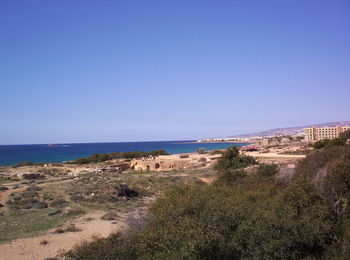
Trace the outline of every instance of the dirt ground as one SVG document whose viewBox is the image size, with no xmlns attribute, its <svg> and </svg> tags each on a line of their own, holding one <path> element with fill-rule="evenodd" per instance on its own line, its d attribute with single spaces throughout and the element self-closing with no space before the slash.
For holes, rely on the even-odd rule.
<svg viewBox="0 0 350 260">
<path fill-rule="evenodd" d="M 81 207 L 84 203 L 86 212 L 85 214 L 70 220 L 64 222 L 63 226 L 56 226 L 45 231 L 41 231 L 28 237 L 28 233 L 23 233 L 23 237 L 0 244 L 1 259 L 12 260 L 30 259 L 41 260 L 56 257 L 64 251 L 67 251 L 83 241 L 88 241 L 95 237 L 106 237 L 113 233 L 122 232 L 129 228 L 129 224 L 133 225 L 133 219 L 137 219 L 144 215 L 149 205 L 159 193 L 160 188 L 182 182 L 200 180 L 206 183 L 210 183 L 213 179 L 214 171 L 206 168 L 201 169 L 176 171 L 172 172 L 150 173 L 111 174 L 89 174 L 66 180 L 57 180 L 51 179 L 44 183 L 38 183 L 35 185 L 43 189 L 38 191 L 40 198 L 43 198 L 43 194 L 50 192 L 68 201 L 70 207 Z M 90 193 L 94 193 L 95 197 L 101 195 L 97 189 L 110 189 L 107 186 L 113 185 L 119 181 L 127 183 L 132 187 L 139 187 L 140 192 L 147 193 L 134 200 L 124 200 L 120 197 L 117 202 L 104 205 L 104 207 L 95 207 L 100 203 L 94 202 L 92 207 L 86 208 L 85 202 L 72 202 L 66 190 L 83 194 L 93 185 L 93 190 L 88 192 L 87 198 L 92 198 Z M 7 216 L 11 216 L 7 206 L 5 202 L 14 197 L 25 191 L 32 183 L 25 186 L 13 189 L 6 190 L 0 193 L 0 202 L 6 205 L 1 211 Z M 80 231 L 59 233 L 55 232 L 58 229 L 65 229 L 73 223 Z M 118 217 L 114 220 L 103 220 L 100 218 L 108 212 L 116 213 Z M 20 228 L 12 223 L 15 228 Z M 109 206 L 117 206 L 112 209 Z M 9 188 L 13 185 L 8 184 Z M 46 213 L 45 217 L 49 219 Z"/>
<path fill-rule="evenodd" d="M 54 257 L 65 251 L 70 249 L 75 245 L 80 243 L 85 240 L 88 241 L 95 237 L 106 237 L 112 233 L 121 232 L 128 228 L 128 220 L 131 218 L 137 218 L 142 216 L 146 211 L 147 205 L 154 199 L 150 197 L 146 198 L 144 206 L 136 208 L 129 212 L 125 213 L 118 213 L 118 220 L 102 220 L 101 217 L 107 212 L 103 211 L 98 211 L 87 214 L 72 221 L 68 224 L 75 224 L 77 228 L 81 230 L 77 232 L 54 233 L 55 229 L 49 231 L 42 235 L 35 237 L 18 239 L 5 244 L 0 244 L 1 259 L 12 260 L 42 260 L 50 257 Z"/>
<path fill-rule="evenodd" d="M 245 152 L 246 155 L 249 155 L 258 158 L 263 158 L 280 159 L 300 159 L 305 158 L 305 155 L 296 155 L 280 154 L 276 152 L 261 153 L 257 152 Z"/>
</svg>

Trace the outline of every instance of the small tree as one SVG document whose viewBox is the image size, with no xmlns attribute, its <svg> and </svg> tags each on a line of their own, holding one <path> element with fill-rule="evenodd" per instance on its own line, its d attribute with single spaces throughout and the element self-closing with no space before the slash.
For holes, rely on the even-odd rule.
<svg viewBox="0 0 350 260">
<path fill-rule="evenodd" d="M 328 144 L 330 140 L 328 139 L 325 139 L 318 141 L 313 144 L 313 148 L 316 149 L 320 149 L 328 145 Z"/>
<path fill-rule="evenodd" d="M 338 146 L 340 146 L 345 145 L 346 141 L 346 139 L 340 138 L 333 138 L 335 139 L 331 139 L 327 145 L 327 147 Z"/>
<path fill-rule="evenodd" d="M 346 141 L 348 139 L 350 139 L 350 130 L 348 130 L 344 132 L 339 135 L 339 139 L 342 139 Z"/>
<path fill-rule="evenodd" d="M 216 171 L 217 170 L 222 171 L 229 169 L 237 169 L 247 167 L 247 166 L 257 164 L 257 162 L 253 157 L 244 155 L 240 155 L 239 150 L 237 146 L 231 146 L 233 147 L 229 148 L 223 153 L 221 158 L 220 158 L 215 166 Z"/>
<path fill-rule="evenodd" d="M 278 171 L 278 165 L 274 164 L 265 164 L 263 163 L 262 165 L 261 163 L 257 169 L 257 175 L 265 177 L 270 177 L 276 175 L 276 174 Z"/>
</svg>

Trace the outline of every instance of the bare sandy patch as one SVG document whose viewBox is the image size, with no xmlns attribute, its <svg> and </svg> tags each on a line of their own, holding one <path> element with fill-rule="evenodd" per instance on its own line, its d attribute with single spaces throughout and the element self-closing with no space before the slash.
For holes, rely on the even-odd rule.
<svg viewBox="0 0 350 260">
<path fill-rule="evenodd" d="M 97 211 L 87 214 L 67 223 L 65 226 L 74 225 L 79 231 L 75 232 L 55 233 L 55 229 L 49 230 L 46 234 L 30 238 L 23 238 L 15 240 L 5 244 L 0 244 L 1 259 L 12 260 L 38 260 L 56 256 L 70 249 L 75 245 L 80 243 L 83 241 L 91 241 L 93 237 L 106 237 L 113 233 L 125 231 L 128 227 L 128 219 L 141 217 L 147 209 L 147 206 L 154 198 L 147 198 L 144 206 L 136 208 L 126 213 L 122 213 L 118 212 L 118 219 L 111 221 L 101 219 L 106 212 L 107 211 Z"/>
</svg>

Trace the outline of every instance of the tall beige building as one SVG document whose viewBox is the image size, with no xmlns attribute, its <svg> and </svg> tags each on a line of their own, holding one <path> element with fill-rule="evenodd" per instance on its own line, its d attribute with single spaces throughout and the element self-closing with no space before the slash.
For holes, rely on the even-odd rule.
<svg viewBox="0 0 350 260">
<path fill-rule="evenodd" d="M 306 128 L 304 129 L 305 133 L 305 140 L 308 141 L 318 141 L 324 139 L 331 139 L 338 138 L 341 133 L 350 130 L 350 126 L 346 126 L 342 127 L 341 126 L 337 126 L 335 127 L 316 127 Z"/>
</svg>

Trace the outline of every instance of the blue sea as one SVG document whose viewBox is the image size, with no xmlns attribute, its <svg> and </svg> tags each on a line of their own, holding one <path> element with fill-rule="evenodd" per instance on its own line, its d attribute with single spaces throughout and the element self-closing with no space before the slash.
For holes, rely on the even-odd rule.
<svg viewBox="0 0 350 260">
<path fill-rule="evenodd" d="M 157 142 L 124 142 L 102 143 L 81 143 L 61 144 L 57 144 L 50 146 L 46 144 L 26 145 L 0 145 L 0 166 L 13 165 L 23 161 L 29 161 L 34 163 L 43 162 L 58 162 L 74 160 L 83 157 L 88 157 L 96 153 L 104 153 L 138 151 L 164 150 L 171 154 L 195 152 L 199 148 L 204 148 L 207 150 L 225 149 L 233 145 L 232 143 L 196 143 L 192 141 L 161 141 Z M 246 145 L 243 143 L 238 143 L 237 146 L 241 146 Z"/>
</svg>

